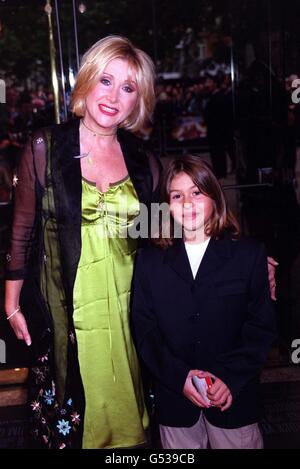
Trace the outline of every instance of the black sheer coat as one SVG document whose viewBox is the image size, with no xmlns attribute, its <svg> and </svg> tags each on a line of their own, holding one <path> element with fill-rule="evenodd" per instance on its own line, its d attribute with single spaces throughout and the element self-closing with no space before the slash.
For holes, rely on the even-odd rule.
<svg viewBox="0 0 300 469">
<path fill-rule="evenodd" d="M 51 448 L 81 447 L 82 433 L 82 424 L 84 416 L 84 393 L 80 375 L 73 321 L 73 288 L 81 252 L 81 200 L 82 192 L 80 159 L 74 157 L 80 155 L 79 132 L 79 118 L 66 123 L 38 131 L 28 143 L 21 158 L 17 174 L 18 179 L 15 191 L 15 204 L 12 234 L 11 250 L 8 256 L 7 273 L 6 278 L 10 280 L 24 280 L 20 301 L 32 338 L 32 349 L 34 360 L 31 376 L 29 394 L 33 425 L 33 435 L 38 443 Z M 43 198 L 50 185 L 53 195 L 60 257 L 61 277 L 65 296 L 68 331 L 68 340 L 66 382 L 62 403 L 57 398 L 55 388 L 55 372 L 53 351 L 54 332 L 53 323 L 46 300 L 42 294 L 40 286 L 41 265 L 44 261 L 42 211 Z M 146 151 L 141 141 L 127 131 L 119 129 L 117 134 L 129 174 L 140 202 L 148 206 L 158 199 L 158 183 L 160 171 L 160 164 L 152 154 Z"/>
</svg>

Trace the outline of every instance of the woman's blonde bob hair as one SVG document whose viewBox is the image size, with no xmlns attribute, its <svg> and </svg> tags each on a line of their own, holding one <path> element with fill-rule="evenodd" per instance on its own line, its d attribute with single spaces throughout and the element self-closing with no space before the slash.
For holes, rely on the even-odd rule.
<svg viewBox="0 0 300 469">
<path fill-rule="evenodd" d="M 155 77 L 154 65 L 150 57 L 144 52 L 134 46 L 127 38 L 114 35 L 110 35 L 96 42 L 83 56 L 77 78 L 72 97 L 72 111 L 76 116 L 81 117 L 85 116 L 86 108 L 85 99 L 97 84 L 104 69 L 109 62 L 114 59 L 122 59 L 127 61 L 132 69 L 132 73 L 137 84 L 138 98 L 136 106 L 134 110 L 128 118 L 119 125 L 121 127 L 134 132 L 140 130 L 144 124 L 151 120 L 152 115 L 155 105 L 155 93 L 154 89 Z"/>
</svg>

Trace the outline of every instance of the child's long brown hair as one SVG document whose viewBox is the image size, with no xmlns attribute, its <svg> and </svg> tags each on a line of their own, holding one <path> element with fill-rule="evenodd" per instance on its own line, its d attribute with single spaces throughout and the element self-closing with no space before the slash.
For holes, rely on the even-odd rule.
<svg viewBox="0 0 300 469">
<path fill-rule="evenodd" d="M 219 183 L 210 166 L 198 156 L 186 155 L 170 159 L 162 174 L 161 191 L 161 202 L 170 203 L 170 189 L 172 180 L 180 173 L 186 173 L 202 193 L 212 199 L 214 203 L 214 209 L 210 220 L 205 229 L 205 235 L 220 239 L 225 232 L 230 232 L 232 237 L 236 239 L 240 236 L 240 228 L 237 220 L 228 207 L 223 191 Z M 170 231 L 170 237 L 166 237 L 161 234 L 166 232 L 163 229 L 162 222 L 160 222 L 160 229 L 159 236 L 153 239 L 154 243 L 162 248 L 166 248 L 172 245 L 174 240 L 174 229 L 171 222 Z"/>
</svg>

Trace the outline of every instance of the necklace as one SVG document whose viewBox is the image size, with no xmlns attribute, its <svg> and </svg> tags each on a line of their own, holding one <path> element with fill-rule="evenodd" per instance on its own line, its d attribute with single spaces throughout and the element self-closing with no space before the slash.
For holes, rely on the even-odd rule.
<svg viewBox="0 0 300 469">
<path fill-rule="evenodd" d="M 98 135 L 99 136 L 111 136 L 116 135 L 116 131 L 112 133 L 101 133 L 94 130 L 87 126 L 83 119 L 81 121 L 84 127 L 92 133 L 94 137 Z"/>
<path fill-rule="evenodd" d="M 88 164 L 90 165 L 94 165 L 92 150 L 93 150 L 95 143 L 95 139 L 93 139 L 92 143 L 88 151 L 75 156 L 73 157 L 76 158 L 87 158 Z M 116 135 L 116 132 L 109 134 L 103 134 L 99 133 L 88 127 L 85 123 L 83 119 L 81 119 L 81 122 L 85 128 L 86 127 L 92 134 L 93 132 L 93 137 L 96 137 L 96 135 L 105 136 L 111 136 Z"/>
</svg>

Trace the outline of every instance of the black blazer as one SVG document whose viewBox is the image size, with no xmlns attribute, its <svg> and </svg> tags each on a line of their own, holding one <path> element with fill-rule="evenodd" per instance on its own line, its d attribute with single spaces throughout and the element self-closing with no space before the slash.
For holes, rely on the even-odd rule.
<svg viewBox="0 0 300 469">
<path fill-rule="evenodd" d="M 132 314 L 132 324 L 138 352 L 154 378 L 156 410 L 159 423 L 166 426 L 185 427 L 194 425 L 198 419 L 201 409 L 185 398 L 182 392 L 188 372 L 192 369 L 210 371 L 227 384 L 233 396 L 233 405 L 226 411 L 222 412 L 215 407 L 203 411 L 210 424 L 223 428 L 238 428 L 258 421 L 261 415 L 259 392 L 259 373 L 264 363 L 268 349 L 275 336 L 275 315 L 269 291 L 266 254 L 263 245 L 248 239 L 234 241 L 227 235 L 221 240 L 211 239 L 194 281 L 183 241 L 177 239 L 173 246 L 165 250 L 152 246 L 144 249 L 138 256 L 134 279 Z"/>
</svg>

